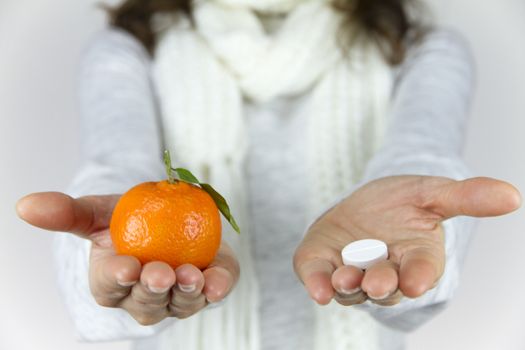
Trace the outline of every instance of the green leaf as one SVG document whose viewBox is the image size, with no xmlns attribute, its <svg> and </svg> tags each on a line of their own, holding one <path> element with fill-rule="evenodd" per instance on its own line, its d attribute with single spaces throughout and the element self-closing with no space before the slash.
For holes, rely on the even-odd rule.
<svg viewBox="0 0 525 350">
<path fill-rule="evenodd" d="M 200 184 L 199 180 L 188 170 L 183 168 L 172 168 L 173 171 L 175 171 L 180 179 L 180 180 L 191 183 L 196 184 Z"/>
<path fill-rule="evenodd" d="M 169 153 L 169 151 L 165 151 L 164 155 L 164 159 L 167 169 L 169 168 L 168 175 L 171 176 L 171 171 L 175 172 L 180 180 L 188 183 L 197 184 L 212 197 L 219 210 L 231 225 L 236 232 L 240 234 L 240 229 L 238 225 L 232 215 L 229 207 L 226 201 L 223 196 L 216 191 L 210 184 L 204 183 L 200 183 L 198 179 L 188 170 L 183 168 L 172 168 Z"/>
<path fill-rule="evenodd" d="M 200 185 L 212 198 L 215 202 L 220 211 L 223 215 L 229 222 L 236 232 L 240 234 L 240 229 L 235 220 L 231 214 L 230 209 L 225 199 L 210 185 L 206 183 L 200 183 Z"/>
</svg>

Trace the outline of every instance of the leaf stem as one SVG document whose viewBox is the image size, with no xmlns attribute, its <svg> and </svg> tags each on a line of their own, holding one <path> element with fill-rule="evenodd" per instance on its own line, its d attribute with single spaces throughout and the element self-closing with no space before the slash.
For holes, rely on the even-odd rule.
<svg viewBox="0 0 525 350">
<path fill-rule="evenodd" d="M 171 158 L 169 150 L 165 150 L 164 153 L 164 161 L 166 172 L 168 179 L 168 183 L 173 184 L 177 183 L 173 176 L 172 171 Z"/>
</svg>

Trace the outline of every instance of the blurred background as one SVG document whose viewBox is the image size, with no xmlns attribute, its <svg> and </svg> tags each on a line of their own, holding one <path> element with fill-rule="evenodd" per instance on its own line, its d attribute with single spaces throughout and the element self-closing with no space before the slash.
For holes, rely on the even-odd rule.
<svg viewBox="0 0 525 350">
<path fill-rule="evenodd" d="M 73 350 L 128 350 L 128 343 L 85 344 L 77 343 L 66 312 L 57 292 L 52 264 L 51 247 L 52 233 L 39 231 L 24 224 L 15 216 L 14 205 L 18 198 L 29 192 L 48 190 L 63 190 L 72 177 L 78 165 L 78 130 L 75 100 L 75 75 L 79 58 L 90 37 L 104 26 L 104 15 L 95 6 L 100 1 L 40 0 L 0 0 L 0 274 L 2 283 L 0 290 L 0 350 L 64 349 Z M 504 179 L 514 184 L 525 194 L 525 33 L 525 2 L 521 0 L 480 1 L 472 0 L 427 0 L 436 22 L 459 29 L 471 43 L 478 64 L 478 87 L 473 107 L 465 153 L 467 162 L 475 174 Z M 409 336 L 409 350 L 466 349 L 489 350 L 525 350 L 525 270 L 524 248 L 525 244 L 525 208 L 508 216 L 483 220 L 480 224 L 465 265 L 462 283 L 456 298 L 447 310 Z"/>
</svg>

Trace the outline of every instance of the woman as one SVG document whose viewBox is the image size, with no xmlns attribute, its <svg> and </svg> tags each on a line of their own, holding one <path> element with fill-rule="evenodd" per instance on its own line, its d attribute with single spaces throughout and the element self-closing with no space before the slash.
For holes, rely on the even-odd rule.
<svg viewBox="0 0 525 350">
<path fill-rule="evenodd" d="M 520 196 L 510 184 L 487 178 L 464 179 L 469 175 L 460 157 L 473 77 L 471 57 L 462 40 L 449 31 L 424 30 L 408 17 L 409 8 L 404 1 L 325 1 L 271 0 L 255 2 L 244 0 L 174 1 L 128 0 L 112 12 L 112 28 L 100 34 L 86 54 L 80 81 L 84 165 L 67 193 L 39 193 L 23 198 L 17 207 L 21 217 L 38 227 L 77 234 L 57 237 L 56 258 L 63 295 L 81 339 L 96 341 L 135 339 L 135 349 L 403 349 L 403 333 L 423 323 L 444 307 L 456 288 L 473 221 L 466 216 L 490 216 L 508 213 L 519 206 Z M 239 237 L 225 231 L 223 244 L 212 266 L 202 272 L 189 264 L 174 270 L 160 261 L 141 265 L 134 257 L 114 255 L 106 226 L 118 196 L 101 193 L 122 193 L 138 182 L 163 178 L 162 149 L 168 147 L 178 162 L 215 186 L 229 201 L 244 233 Z M 364 271 L 342 265 L 339 255 L 343 245 L 361 238 L 378 238 L 388 243 L 390 258 Z"/>
</svg>

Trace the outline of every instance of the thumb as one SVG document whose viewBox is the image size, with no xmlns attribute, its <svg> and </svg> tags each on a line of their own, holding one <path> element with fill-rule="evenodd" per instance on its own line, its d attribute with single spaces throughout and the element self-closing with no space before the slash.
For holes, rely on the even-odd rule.
<svg viewBox="0 0 525 350">
<path fill-rule="evenodd" d="M 439 214 L 445 219 L 460 215 L 479 217 L 486 217 L 503 215 L 511 212 L 519 208 L 521 204 L 521 196 L 518 190 L 509 183 L 499 180 L 486 177 L 476 177 L 458 181 L 452 181 L 438 187 L 432 194 L 427 208 Z"/>
<path fill-rule="evenodd" d="M 58 192 L 43 192 L 30 194 L 20 199 L 16 205 L 16 210 L 19 217 L 23 220 L 34 226 L 51 231 L 71 232 L 88 239 L 90 234 L 104 228 L 108 227 L 114 207 L 119 199 L 119 195 L 88 196 L 75 199 L 65 194 Z"/>
</svg>

